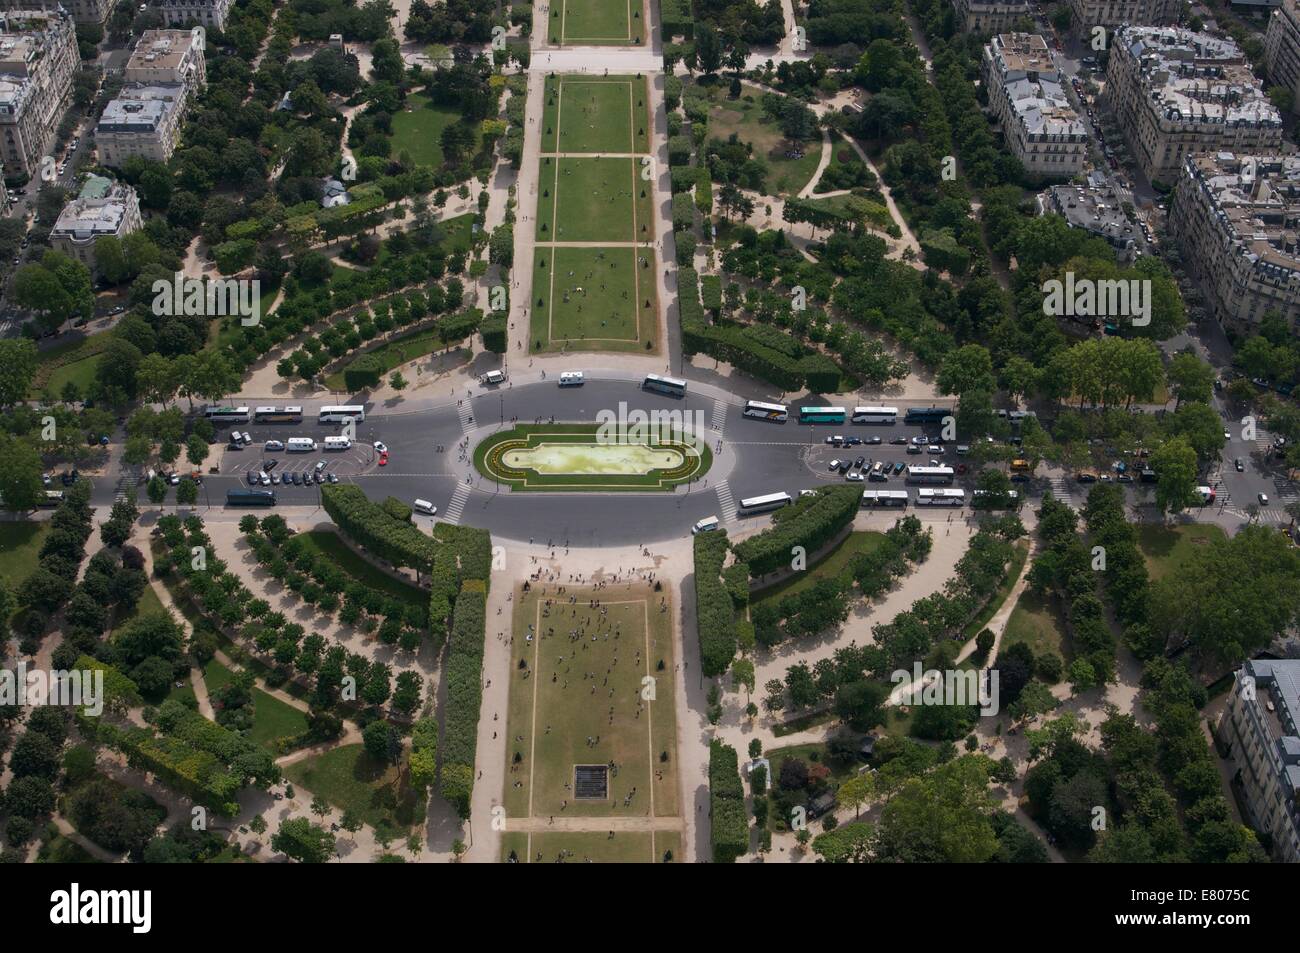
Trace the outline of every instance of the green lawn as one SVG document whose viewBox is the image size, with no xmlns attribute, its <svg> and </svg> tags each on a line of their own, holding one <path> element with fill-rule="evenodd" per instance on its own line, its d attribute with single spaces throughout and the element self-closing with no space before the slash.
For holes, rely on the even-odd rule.
<svg viewBox="0 0 1300 953">
<path fill-rule="evenodd" d="M 18 521 L 14 522 L 0 522 L 0 580 L 12 592 L 28 577 L 37 565 L 37 556 L 51 525 L 48 521 L 33 522 Z"/>
<path fill-rule="evenodd" d="M 813 585 L 821 579 L 835 577 L 848 571 L 851 561 L 857 554 L 870 552 L 878 548 L 886 538 L 883 533 L 871 531 L 850 533 L 839 546 L 806 570 L 778 583 L 753 593 L 751 600 L 751 607 L 763 602 L 778 602 L 786 596 L 795 594 Z"/>
<path fill-rule="evenodd" d="M 675 816 L 679 814 L 674 699 L 674 652 L 670 611 L 660 611 L 661 594 L 640 585 L 632 589 L 576 591 L 577 604 L 547 607 L 539 590 L 515 595 L 514 631 L 523 635 L 531 624 L 539 638 L 514 638 L 506 732 L 507 775 L 505 803 L 507 817 L 546 817 Z M 618 772 L 608 777 L 608 799 L 576 801 L 572 789 L 575 765 L 608 765 L 612 760 Z M 601 609 L 588 606 L 592 597 L 602 600 Z M 636 788 L 629 804 L 624 800 Z"/>
<path fill-rule="evenodd" d="M 307 718 L 300 710 L 255 687 L 252 692 L 254 707 L 254 721 L 248 735 L 249 740 L 273 752 L 279 752 L 277 741 L 299 737 L 307 730 Z"/>
<path fill-rule="evenodd" d="M 639 255 L 634 248 L 540 247 L 534 252 L 537 266 L 533 289 L 540 302 L 534 309 L 534 350 L 564 350 L 569 348 L 646 351 L 644 342 L 655 340 L 658 325 L 652 267 L 638 267 Z"/>
<path fill-rule="evenodd" d="M 1044 599 L 1027 588 L 1022 593 L 1009 619 L 1000 644 L 999 653 L 1005 653 L 1010 646 L 1019 643 L 1028 644 L 1036 656 L 1048 652 L 1056 653 L 1068 665 L 1072 657 L 1059 608 L 1054 599 Z"/>
<path fill-rule="evenodd" d="M 308 550 L 321 557 L 328 559 L 349 576 L 363 583 L 367 588 L 379 590 L 410 605 L 427 606 L 429 597 L 426 591 L 418 587 L 404 582 L 376 567 L 357 554 L 331 530 L 318 530 L 299 534 Z"/>
<path fill-rule="evenodd" d="M 1180 569 L 1197 549 L 1227 536 L 1218 525 L 1197 523 L 1167 527 L 1150 524 L 1142 524 L 1137 527 L 1138 545 L 1144 555 L 1150 579 L 1154 581 Z"/>
<path fill-rule="evenodd" d="M 539 198 L 537 236 L 538 242 L 628 242 L 653 240 L 653 200 L 650 184 L 640 178 L 640 164 L 632 158 L 570 157 L 554 159 L 547 157 L 542 160 L 542 192 Z"/>
<path fill-rule="evenodd" d="M 57 396 L 67 381 L 74 380 L 84 390 L 94 378 L 101 354 L 109 339 L 109 332 L 105 331 L 65 342 L 38 352 L 36 371 L 29 390 L 33 397 L 48 389 Z"/>
<path fill-rule="evenodd" d="M 56 831 L 42 843 L 37 855 L 37 863 L 72 864 L 93 864 L 101 862 L 78 844 L 71 840 L 62 833 Z"/>
<path fill-rule="evenodd" d="M 740 140 L 753 146 L 753 155 L 766 164 L 765 193 L 776 196 L 795 196 L 811 179 L 820 161 L 821 147 L 820 138 L 803 143 L 795 143 L 785 138 L 777 124 L 764 117 L 761 105 L 762 91 L 749 85 L 742 86 L 741 98 L 730 100 L 726 87 L 721 85 L 696 86 L 704 90 L 711 103 L 709 118 L 709 137 L 725 140 L 734 132 Z"/>
<path fill-rule="evenodd" d="M 999 611 L 1016 583 L 1027 559 L 1029 547 L 1027 541 L 1021 540 L 1015 544 L 1006 577 L 1000 586 L 990 598 L 984 608 L 963 630 L 963 642 L 973 639 Z"/>
<path fill-rule="evenodd" d="M 352 811 L 372 828 L 386 827 L 398 837 L 404 837 L 419 820 L 423 809 L 423 802 L 410 787 L 398 766 L 380 764 L 373 761 L 360 744 L 345 745 L 285 766 L 284 773 L 289 781 L 324 799 L 337 808 Z"/>
<path fill-rule="evenodd" d="M 593 77 L 553 77 L 546 81 L 541 153 L 649 153 L 650 119 L 645 80 L 629 76 Z"/>
<path fill-rule="evenodd" d="M 576 45 L 635 45 L 644 42 L 644 24 L 641 14 L 641 0 L 561 0 L 553 5 L 549 31 L 552 43 Z"/>
<path fill-rule="evenodd" d="M 413 93 L 406 98 L 406 107 L 392 116 L 392 145 L 391 154 L 395 159 L 405 152 L 418 164 L 440 168 L 445 162 L 440 139 L 444 130 L 460 119 L 460 112 L 453 107 L 433 105 L 429 97 L 422 93 Z"/>
<path fill-rule="evenodd" d="M 513 851 L 517 863 L 663 863 L 665 853 L 671 850 L 673 861 L 681 861 L 680 834 L 671 831 L 621 832 L 610 838 L 607 832 L 593 832 L 535 833 L 530 836 L 526 833 L 508 832 L 502 838 L 501 860 L 506 863 Z"/>
</svg>

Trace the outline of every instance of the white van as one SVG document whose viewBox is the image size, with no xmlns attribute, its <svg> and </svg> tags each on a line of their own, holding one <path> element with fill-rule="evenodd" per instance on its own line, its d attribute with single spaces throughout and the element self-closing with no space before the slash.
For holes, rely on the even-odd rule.
<svg viewBox="0 0 1300 953">
<path fill-rule="evenodd" d="M 317 450 L 317 445 L 314 439 L 302 437 L 294 437 L 288 439 L 285 445 L 286 452 L 311 452 Z"/>
<path fill-rule="evenodd" d="M 327 451 L 343 451 L 351 448 L 352 442 L 349 438 L 340 436 L 332 436 L 324 438 L 324 449 Z"/>
<path fill-rule="evenodd" d="M 701 520 L 694 524 L 692 531 L 693 534 L 715 530 L 719 527 L 720 522 L 717 516 L 712 516 Z"/>
<path fill-rule="evenodd" d="M 417 499 L 413 501 L 413 508 L 417 511 L 431 516 L 437 514 L 437 507 L 429 501 L 421 499 Z"/>
<path fill-rule="evenodd" d="M 502 371 L 498 370 L 494 370 L 486 373 L 481 380 L 484 385 L 498 385 L 506 381 L 506 374 Z"/>
<path fill-rule="evenodd" d="M 560 387 L 581 386 L 585 383 L 584 373 L 580 371 L 561 372 L 558 383 Z"/>
</svg>

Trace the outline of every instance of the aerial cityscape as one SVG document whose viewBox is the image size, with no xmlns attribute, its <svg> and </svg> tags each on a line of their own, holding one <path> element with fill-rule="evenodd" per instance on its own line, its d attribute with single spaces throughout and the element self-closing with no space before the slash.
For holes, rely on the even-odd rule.
<svg viewBox="0 0 1300 953">
<path fill-rule="evenodd" d="M 0 0 L 0 861 L 13 864 L 730 863 L 1262 864 L 1300 862 L 1300 103 L 1300 0 Z M 73 882 L 50 920 L 91 923 Z"/>
</svg>

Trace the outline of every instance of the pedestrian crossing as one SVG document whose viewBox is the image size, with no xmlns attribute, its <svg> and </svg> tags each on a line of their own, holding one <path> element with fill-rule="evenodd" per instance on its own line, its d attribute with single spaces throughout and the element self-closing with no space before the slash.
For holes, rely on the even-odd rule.
<svg viewBox="0 0 1300 953">
<path fill-rule="evenodd" d="M 722 432 L 725 426 L 727 411 L 729 405 L 727 401 L 720 399 L 715 399 L 711 420 L 711 428 L 716 431 Z"/>
<path fill-rule="evenodd" d="M 130 475 L 122 478 L 117 484 L 115 496 L 115 501 L 133 501 L 137 500 L 139 479 L 136 475 Z"/>
<path fill-rule="evenodd" d="M 1058 500 L 1068 500 L 1071 498 L 1073 487 L 1065 475 L 1057 475 L 1048 477 L 1048 481 L 1054 498 Z"/>
<path fill-rule="evenodd" d="M 734 522 L 737 518 L 737 510 L 732 493 L 726 480 L 724 480 L 715 485 L 715 491 L 719 504 L 719 518 L 725 523 Z"/>
<path fill-rule="evenodd" d="M 470 485 L 459 482 L 443 515 L 443 521 L 454 525 L 458 525 L 471 492 Z"/>
<path fill-rule="evenodd" d="M 458 405 L 458 415 L 461 421 L 462 431 L 467 434 L 473 429 L 473 412 L 471 400 L 466 399 Z"/>
</svg>

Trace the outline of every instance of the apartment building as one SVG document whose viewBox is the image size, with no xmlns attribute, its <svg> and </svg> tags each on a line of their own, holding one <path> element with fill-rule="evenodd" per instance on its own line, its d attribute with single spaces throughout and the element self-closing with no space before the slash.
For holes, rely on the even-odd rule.
<svg viewBox="0 0 1300 953">
<path fill-rule="evenodd" d="M 1282 139 L 1282 121 L 1277 109 L 1270 103 L 1240 48 L 1231 40 L 1177 28 L 1124 26 L 1115 32 L 1109 60 L 1106 95 L 1127 140 L 1145 175 L 1154 182 L 1174 184 L 1187 156 L 1201 152 L 1268 153 L 1277 151 Z"/>
<path fill-rule="evenodd" d="M 179 26 L 184 27 L 199 25 L 221 31 L 224 31 L 234 0 L 164 0 L 159 7 L 164 17 L 164 21 L 167 26 Z"/>
<path fill-rule="evenodd" d="M 1291 111 L 1300 112 L 1300 4 L 1295 0 L 1284 0 L 1280 7 L 1274 10 L 1270 16 L 1265 39 L 1265 64 L 1270 81 L 1291 91 L 1294 100 Z"/>
<path fill-rule="evenodd" d="M 143 34 L 123 71 L 126 82 L 118 96 L 107 104 L 95 129 L 95 140 L 101 163 L 111 167 L 120 167 L 126 159 L 136 156 L 162 162 L 169 160 L 178 143 L 187 106 L 206 81 L 205 59 L 202 44 L 188 31 L 148 31 Z"/>
<path fill-rule="evenodd" d="M 39 174 L 42 159 L 51 147 L 60 121 L 69 103 L 72 84 L 80 63 L 72 18 L 64 11 L 28 11 L 0 14 L 0 160 L 10 176 L 22 175 L 30 178 Z"/>
<path fill-rule="evenodd" d="M 1163 25 L 1177 22 L 1181 0 L 1069 0 L 1072 27 L 1080 36 L 1089 37 L 1094 27 L 1101 26 L 1111 30 L 1125 24 L 1142 25 Z"/>
<path fill-rule="evenodd" d="M 92 272 L 96 273 L 95 244 L 99 238 L 110 236 L 121 238 L 141 228 L 143 223 L 136 192 L 129 185 L 91 174 L 86 180 L 77 197 L 68 203 L 61 212 L 50 235 L 51 246 L 83 262 Z"/>
<path fill-rule="evenodd" d="M 983 72 L 988 91 L 989 107 L 998 119 L 1009 148 L 1031 175 L 1066 179 L 1082 171 L 1087 151 L 1087 135 L 1082 121 L 1068 100 L 1061 75 L 1044 38 L 1036 34 L 1011 33 L 997 35 L 983 49 Z"/>
<path fill-rule="evenodd" d="M 1032 12 L 1027 0 L 953 0 L 955 11 L 966 32 L 983 33 L 999 33 L 1013 30 L 1021 20 L 1033 21 Z"/>
<path fill-rule="evenodd" d="M 115 5 L 115 0 L 0 0 L 0 11 L 41 10 L 52 13 L 60 8 L 70 13 L 75 22 L 84 23 L 104 24 Z"/>
<path fill-rule="evenodd" d="M 1300 862 L 1300 811 L 1295 800 L 1300 783 L 1300 732 L 1295 721 L 1300 715 L 1300 660 L 1248 660 L 1235 675 L 1235 683 L 1217 727 L 1218 738 L 1236 765 L 1235 781 L 1241 786 L 1254 828 L 1272 837 L 1273 858 L 1290 863 Z"/>
<path fill-rule="evenodd" d="M 1168 222 L 1169 234 L 1181 243 L 1185 265 L 1200 279 L 1216 319 L 1225 326 L 1244 331 L 1258 324 L 1269 310 L 1277 313 L 1294 326 L 1300 319 L 1300 156 L 1260 155 L 1239 156 L 1229 153 L 1195 155 L 1185 160 L 1184 173 L 1176 188 Z"/>
<path fill-rule="evenodd" d="M 1070 228 L 1077 228 L 1106 241 L 1116 250 L 1116 258 L 1122 261 L 1131 261 L 1135 256 L 1138 228 L 1123 210 L 1123 200 L 1104 173 L 1095 171 L 1090 173 L 1085 185 L 1065 184 L 1053 185 L 1038 195 L 1036 202 L 1039 214 L 1057 214 L 1063 217 Z"/>
<path fill-rule="evenodd" d="M 188 30 L 149 30 L 142 34 L 123 70 L 123 81 L 128 84 L 161 85 L 185 85 L 195 92 L 206 86 L 206 69 L 204 44 Z"/>
</svg>

